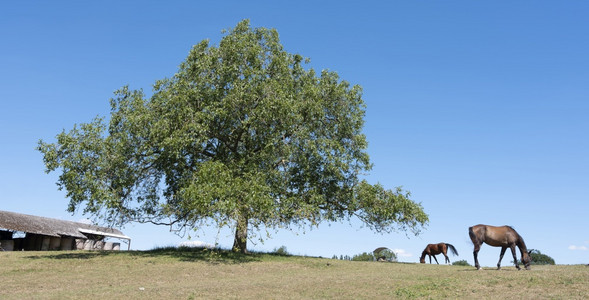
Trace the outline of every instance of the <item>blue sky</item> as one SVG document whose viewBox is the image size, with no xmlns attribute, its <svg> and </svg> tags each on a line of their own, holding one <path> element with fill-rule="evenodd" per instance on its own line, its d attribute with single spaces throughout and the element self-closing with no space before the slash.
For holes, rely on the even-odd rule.
<svg viewBox="0 0 589 300">
<path fill-rule="evenodd" d="M 460 259 L 473 263 L 468 227 L 480 223 L 515 226 L 530 248 L 539 249 L 562 264 L 589 263 L 589 203 L 589 19 L 589 3 L 582 1 L 403 1 L 343 3 L 336 1 L 228 1 L 202 4 L 195 1 L 148 1 L 56 2 L 31 1 L 0 4 L 0 209 L 75 221 L 85 218 L 81 214 L 71 215 L 66 212 L 68 200 L 55 184 L 58 173 L 45 174 L 41 154 L 34 150 L 39 139 L 54 141 L 55 134 L 98 116 L 109 116 L 109 98 L 123 85 L 149 92 L 154 81 L 173 75 L 193 44 L 209 38 L 215 44 L 222 36 L 221 31 L 248 17 L 253 26 L 277 28 L 286 50 L 311 58 L 312 68 L 336 71 L 345 80 L 362 86 L 367 107 L 365 130 L 374 167 L 367 180 L 392 188 L 400 185 L 411 192 L 413 200 L 421 202 L 430 217 L 430 224 L 420 236 L 372 233 L 356 221 L 322 225 L 308 232 L 278 232 L 264 242 L 250 242 L 250 249 L 269 251 L 284 245 L 290 253 L 316 256 L 353 255 L 383 246 L 398 250 L 400 261 L 416 262 L 427 243 L 447 242 L 457 247 Z M 140 250 L 177 244 L 188 239 L 178 237 L 165 228 L 132 223 L 121 230 L 133 238 L 131 248 Z M 203 227 L 192 239 L 231 247 L 232 232 Z M 479 255 L 482 265 L 495 266 L 500 249 L 484 245 Z M 502 265 L 511 265 L 509 252 Z"/>
</svg>

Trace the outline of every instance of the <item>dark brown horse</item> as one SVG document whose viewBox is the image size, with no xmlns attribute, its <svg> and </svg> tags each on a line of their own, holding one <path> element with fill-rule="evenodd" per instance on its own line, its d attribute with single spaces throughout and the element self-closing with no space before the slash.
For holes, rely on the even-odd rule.
<svg viewBox="0 0 589 300">
<path fill-rule="evenodd" d="M 449 248 L 453 254 L 454 255 L 458 255 L 457 251 L 453 245 L 446 243 L 440 243 L 436 244 L 428 244 L 422 253 L 420 260 L 420 263 L 425 263 L 425 256 L 429 254 L 430 265 L 431 261 L 432 255 L 437 264 L 439 264 L 435 255 L 437 255 L 441 253 L 445 256 L 445 262 L 450 263 L 449 257 L 447 255 L 447 249 Z"/>
<path fill-rule="evenodd" d="M 471 227 L 469 227 L 469 235 L 474 245 L 474 249 L 473 253 L 475 262 L 475 267 L 480 270 L 480 266 L 478 260 L 478 253 L 482 244 L 485 243 L 491 246 L 502 248 L 500 254 L 499 260 L 497 264 L 498 271 L 500 268 L 501 261 L 507 248 L 510 248 L 511 250 L 516 268 L 520 270 L 515 250 L 516 245 L 520 249 L 522 262 L 528 271 L 530 268 L 531 259 L 523 239 L 511 226 L 498 226 L 500 227 L 479 224 Z"/>
</svg>

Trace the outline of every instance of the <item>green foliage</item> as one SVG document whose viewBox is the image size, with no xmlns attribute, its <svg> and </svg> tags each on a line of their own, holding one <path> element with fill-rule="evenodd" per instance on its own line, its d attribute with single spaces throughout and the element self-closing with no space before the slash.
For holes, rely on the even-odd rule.
<svg viewBox="0 0 589 300">
<path fill-rule="evenodd" d="M 374 253 L 375 257 L 375 259 L 380 260 L 378 259 L 383 259 L 386 261 L 392 262 L 396 262 L 397 260 L 397 255 L 392 250 L 388 249 L 384 249 L 377 253 Z"/>
<path fill-rule="evenodd" d="M 458 260 L 460 261 L 456 261 L 452 263 L 452 265 L 463 266 L 472 266 L 465 260 Z"/>
<path fill-rule="evenodd" d="M 284 51 L 276 30 L 250 27 L 248 19 L 229 29 L 217 47 L 204 40 L 194 46 L 174 77 L 156 81 L 152 96 L 148 97 L 140 90 L 119 89 L 111 100 L 111 112 L 108 124 L 103 117 L 75 126 L 71 131 L 58 134 L 55 144 L 40 141 L 38 146 L 48 172 L 59 171 L 58 187 L 70 198 L 68 209 L 71 213 L 82 207 L 85 214 L 118 226 L 132 221 L 168 225 L 181 232 L 211 224 L 236 228 L 234 249 L 244 252 L 251 233 L 261 230 L 317 225 L 324 221 L 336 221 L 357 217 L 376 232 L 408 231 L 418 234 L 428 219 L 421 205 L 410 200 L 410 194 L 400 188 L 388 191 L 379 184 L 371 185 L 358 177 L 371 169 L 366 138 L 362 132 L 365 110 L 361 87 L 340 79 L 337 73 L 324 70 L 318 74 L 311 68 L 305 67 L 307 59 Z"/>
<path fill-rule="evenodd" d="M 345 255 L 339 255 L 339 257 L 336 255 L 335 255 L 331 258 L 334 259 L 345 260 L 349 261 L 353 258 L 347 255 L 343 256 Z"/>
<path fill-rule="evenodd" d="M 350 259 L 353 261 L 374 261 L 375 259 L 373 254 L 372 253 L 364 252 L 359 254 L 353 255 L 354 256 Z"/>
<path fill-rule="evenodd" d="M 540 250 L 535 249 L 531 249 L 529 254 L 532 259 L 531 264 L 534 265 L 555 265 L 555 260 L 549 256 L 540 252 Z"/>
<path fill-rule="evenodd" d="M 547 255 L 540 252 L 540 250 L 535 249 L 531 249 L 528 251 L 532 261 L 529 263 L 532 265 L 555 265 L 555 263 L 554 259 Z M 519 264 L 523 264 L 523 263 L 520 258 L 518 261 Z M 513 263 L 513 261 L 510 262 Z"/>
<path fill-rule="evenodd" d="M 286 246 L 282 246 L 278 248 L 277 249 L 276 247 L 272 253 L 278 255 L 284 256 L 288 256 L 291 254 L 289 253 L 288 252 Z"/>
<path fill-rule="evenodd" d="M 344 257 L 339 258 L 343 260 L 360 261 L 375 261 L 379 259 L 384 258 L 385 261 L 393 262 L 397 261 L 397 257 L 395 253 L 391 250 L 387 249 L 380 251 L 376 257 L 374 253 L 366 252 L 354 255 L 351 257 L 348 256 Z M 336 257 L 337 259 L 337 256 L 333 256 Z"/>
</svg>

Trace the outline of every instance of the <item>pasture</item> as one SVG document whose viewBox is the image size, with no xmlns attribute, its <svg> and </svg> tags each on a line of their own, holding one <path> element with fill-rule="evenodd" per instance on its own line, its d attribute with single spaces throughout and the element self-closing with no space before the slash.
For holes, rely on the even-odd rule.
<svg viewBox="0 0 589 300">
<path fill-rule="evenodd" d="M 589 266 L 581 265 L 532 266 L 532 271 L 517 271 L 513 265 L 506 264 L 499 272 L 490 267 L 477 271 L 474 267 L 411 263 L 390 263 L 345 261 L 322 258 L 260 254 L 245 255 L 219 250 L 163 248 L 149 251 L 93 252 L 78 251 L 58 252 L 0 252 L 0 299 L 223 299 L 357 299 L 484 298 L 541 299 L 589 299 Z"/>
</svg>

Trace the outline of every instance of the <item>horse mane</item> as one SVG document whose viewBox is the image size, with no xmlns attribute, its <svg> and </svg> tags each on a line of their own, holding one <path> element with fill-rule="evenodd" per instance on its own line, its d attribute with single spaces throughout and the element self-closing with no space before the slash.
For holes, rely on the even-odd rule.
<svg viewBox="0 0 589 300">
<path fill-rule="evenodd" d="M 523 239 L 520 234 L 516 231 L 514 227 L 509 225 L 504 225 L 507 227 L 512 230 L 513 230 L 513 231 L 516 235 L 518 239 L 518 245 L 520 240 L 521 241 L 523 242 Z"/>
<path fill-rule="evenodd" d="M 505 226 L 507 227 L 514 231 L 514 232 L 517 236 L 517 239 L 516 244 L 523 252 L 527 252 L 527 247 L 522 236 L 511 226 L 507 225 Z"/>
<path fill-rule="evenodd" d="M 522 236 L 518 234 L 518 240 L 516 244 L 518 244 L 516 245 L 522 249 L 522 251 L 527 252 L 527 247 L 524 241 L 523 237 L 520 237 Z"/>
</svg>

